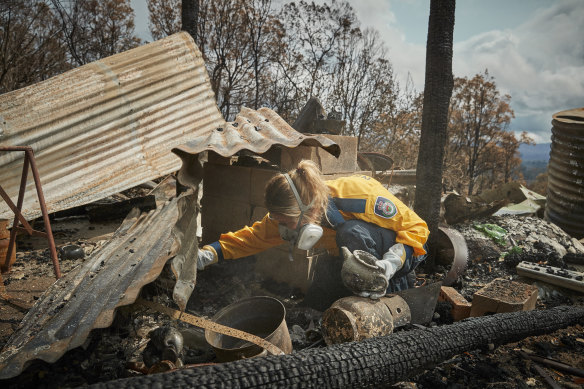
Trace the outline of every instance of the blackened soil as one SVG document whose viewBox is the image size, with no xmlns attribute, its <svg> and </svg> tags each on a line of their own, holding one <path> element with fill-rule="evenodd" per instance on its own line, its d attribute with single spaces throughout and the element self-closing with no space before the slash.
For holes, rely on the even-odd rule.
<svg viewBox="0 0 584 389">
<path fill-rule="evenodd" d="M 92 331 L 84 346 L 68 352 L 53 364 L 35 360 L 19 377 L 0 382 L 2 388 L 57 388 L 74 387 L 144 374 L 144 353 L 150 341 L 149 334 L 157 327 L 172 325 L 185 334 L 185 349 L 181 360 L 186 365 L 219 362 L 213 349 L 206 343 L 203 331 L 187 324 L 173 321 L 164 315 L 151 312 L 137 305 L 132 305 L 118 310 L 114 324 L 108 328 Z M 548 386 L 532 361 L 524 358 L 522 352 L 556 360 L 579 369 L 584 369 L 584 329 L 583 324 L 496 348 L 486 345 L 484 349 L 469 350 L 393 387 L 428 388 L 547 388 Z M 198 274 L 197 285 L 187 308 L 190 313 L 209 318 L 222 308 L 243 298 L 256 295 L 268 295 L 278 298 L 287 308 L 286 320 L 295 352 L 306 348 L 325 347 L 322 337 L 320 323 L 322 312 L 302 305 L 304 297 L 301 291 L 280 283 L 261 278 L 253 269 L 254 257 L 233 261 L 228 261 L 212 266 Z M 475 292 L 496 278 L 537 284 L 539 296 L 536 309 L 544 309 L 559 305 L 584 305 L 583 296 L 567 290 L 520 278 L 514 270 L 520 260 L 570 269 L 577 265 L 581 255 L 560 256 L 543 243 L 536 247 L 502 256 L 496 248 L 482 250 L 483 255 L 470 258 L 467 270 L 453 286 L 470 302 Z M 5 284 L 10 293 L 19 290 L 30 292 L 25 296 L 30 304 L 54 281 L 52 267 L 47 251 L 24 241 L 19 250 L 15 271 L 5 276 Z M 58 245 L 77 244 L 89 252 L 100 249 L 102 241 L 78 236 L 80 232 L 95 231 L 79 227 L 63 228 Z M 174 306 L 164 280 L 160 279 L 142 290 L 143 296 L 169 306 Z M 583 378 L 539 364 L 560 387 L 582 387 Z M 0 333 L 0 347 L 4 346 L 12 332 L 26 312 L 25 308 L 12 308 L 16 311 L 1 319 L 4 331 Z M 449 266 L 431 267 L 427 264 L 417 270 L 419 284 L 442 280 Z M 439 302 L 436 307 L 433 321 L 429 326 L 439 326 L 453 323 L 449 303 Z M 62 270 L 65 274 L 84 259 L 62 261 Z M 406 331 L 414 327 L 408 326 L 397 330 Z"/>
</svg>

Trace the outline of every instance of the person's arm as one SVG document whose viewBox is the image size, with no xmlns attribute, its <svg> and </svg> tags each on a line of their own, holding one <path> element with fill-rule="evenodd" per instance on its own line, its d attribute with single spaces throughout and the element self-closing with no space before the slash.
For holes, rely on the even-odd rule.
<svg viewBox="0 0 584 389">
<path fill-rule="evenodd" d="M 414 251 L 414 256 L 417 256 L 427 254 L 423 246 L 427 241 L 429 234 L 429 230 L 426 223 L 412 211 L 408 209 L 407 212 L 413 214 L 408 220 L 403 222 L 398 228 L 402 228 L 400 230 L 396 230 L 396 243 L 400 243 L 412 247 Z"/>
<path fill-rule="evenodd" d="M 420 217 L 379 182 L 371 177 L 361 176 L 353 176 L 351 177 L 329 181 L 333 199 L 342 202 L 342 205 L 337 204 L 340 212 L 347 219 L 355 218 L 369 222 L 396 232 L 396 242 L 412 248 L 415 256 L 426 254 L 423 246 L 428 239 L 429 231 L 426 224 Z"/>
<path fill-rule="evenodd" d="M 256 222 L 251 226 L 247 226 L 237 231 L 226 233 L 221 235 L 219 240 L 204 247 L 206 248 L 211 247 L 216 255 L 217 259 L 234 259 L 244 257 L 258 253 L 267 249 L 284 243 L 284 240 L 280 237 L 278 229 L 278 223 L 265 215 L 261 221 Z"/>
<path fill-rule="evenodd" d="M 429 235 L 429 231 L 426 222 L 422 220 L 419 216 L 385 188 L 376 198 L 370 216 L 372 222 L 382 227 L 395 231 L 396 235 L 396 243 L 401 243 L 412 248 L 415 256 L 426 254 L 424 247 Z"/>
</svg>

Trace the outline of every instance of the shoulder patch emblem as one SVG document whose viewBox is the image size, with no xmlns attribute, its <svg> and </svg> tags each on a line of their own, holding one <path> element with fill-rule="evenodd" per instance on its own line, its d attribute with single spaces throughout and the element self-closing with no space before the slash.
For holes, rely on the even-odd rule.
<svg viewBox="0 0 584 389">
<path fill-rule="evenodd" d="M 374 209 L 374 213 L 379 216 L 385 218 L 391 218 L 397 214 L 397 208 L 390 200 L 380 196 L 378 196 L 375 203 Z"/>
</svg>

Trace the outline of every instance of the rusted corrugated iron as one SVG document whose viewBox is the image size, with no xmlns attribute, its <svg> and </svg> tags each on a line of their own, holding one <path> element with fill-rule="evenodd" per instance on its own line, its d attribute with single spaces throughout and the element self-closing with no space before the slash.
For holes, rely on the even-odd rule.
<svg viewBox="0 0 584 389">
<path fill-rule="evenodd" d="M 340 151 L 337 145 L 325 137 L 306 136 L 297 132 L 275 113 L 265 107 L 256 112 L 245 107 L 233 123 L 226 123 L 216 105 L 202 56 L 191 37 L 184 32 L 86 65 L 34 85 L 0 96 L 0 144 L 7 146 L 31 146 L 35 153 L 49 213 L 92 202 L 179 169 L 181 161 L 168 151 L 174 148 L 178 155 L 213 150 L 226 157 L 242 149 L 261 152 L 276 144 L 292 147 L 301 144 L 324 147 L 337 156 Z M 11 198 L 18 194 L 22 158 L 3 153 L 0 157 L 0 181 Z M 41 215 L 38 202 L 29 196 L 23 204 L 23 213 L 28 220 Z M 0 218 L 9 218 L 11 213 L 3 202 L 0 206 Z M 33 182 L 27 190 L 31 194 Z"/>
<path fill-rule="evenodd" d="M 83 263 L 55 282 L 40 298 L 26 315 L 0 354 L 0 380 L 16 376 L 34 359 L 39 359 L 49 362 L 56 362 L 65 352 L 83 344 L 92 329 L 108 327 L 112 322 L 115 308 L 134 302 L 141 288 L 146 284 L 156 279 L 166 262 L 176 251 L 175 237 L 177 230 L 170 227 L 175 225 L 179 214 L 177 204 L 188 197 L 171 200 L 160 209 L 134 217 L 128 217 L 107 244 Z"/>
<path fill-rule="evenodd" d="M 184 307 L 194 288 L 196 279 L 196 266 L 191 262 L 196 256 L 197 206 L 197 184 L 202 176 L 202 167 L 198 160 L 199 154 L 189 154 L 183 150 L 178 152 L 186 162 L 181 169 L 182 183 L 193 187 L 194 191 L 189 191 L 177 200 L 172 200 L 160 209 L 124 222 L 107 245 L 87 259 L 85 263 L 68 273 L 49 288 L 31 309 L 0 354 L 0 380 L 16 376 L 35 358 L 53 363 L 66 352 L 82 344 L 92 329 L 110 326 L 116 308 L 133 303 L 142 287 L 157 278 L 168 259 L 177 277 L 173 297 L 179 306 Z M 305 137 L 288 129 L 272 111 L 263 109 L 258 111 L 267 114 L 271 121 L 283 126 L 287 136 L 264 140 L 264 146 L 270 147 L 279 142 L 320 145 L 316 138 Z M 247 147 L 259 152 L 263 149 L 250 147 L 228 136 L 201 145 L 193 141 L 190 151 L 207 151 L 210 145 L 221 145 L 213 150 L 237 150 Z M 264 120 L 265 116 L 250 110 L 244 110 L 254 120 Z M 338 152 L 338 145 L 331 142 L 327 146 L 334 152 Z M 268 130 L 275 133 L 278 129 L 275 125 Z M 239 120 L 246 116 L 238 116 Z"/>
<path fill-rule="evenodd" d="M 188 33 L 179 33 L 161 40 L 82 66 L 40 83 L 0 96 L 0 144 L 7 146 L 31 146 L 35 153 L 49 213 L 91 202 L 180 169 L 180 160 L 169 151 L 196 135 L 206 133 L 223 124 L 224 120 L 216 105 L 202 56 Z M 13 153 L 0 155 L 0 180 L 10 196 L 15 197 L 18 192 L 22 159 Z M 24 201 L 23 213 L 28 220 L 40 215 L 38 203 L 32 195 Z M 11 212 L 2 201 L 0 205 L 0 218 L 9 218 Z M 30 182 L 26 193 L 34 193 L 34 183 Z"/>
<path fill-rule="evenodd" d="M 256 111 L 243 106 L 235 120 L 217 127 L 206 133 L 193 137 L 183 145 L 175 147 L 172 151 L 181 157 L 189 158 L 194 155 L 206 150 L 213 151 L 225 157 L 230 156 L 243 149 L 249 150 L 259 154 L 264 153 L 274 145 L 280 145 L 293 148 L 299 145 L 322 147 L 330 153 L 338 157 L 340 153 L 340 147 L 333 141 L 323 135 L 310 135 L 302 134 L 293 129 L 290 125 L 275 112 L 267 108 L 261 108 Z"/>
<path fill-rule="evenodd" d="M 545 212 L 545 219 L 554 223 L 571 235 L 579 239 L 584 237 L 584 178 L 584 108 L 578 108 L 557 113 L 553 115 L 552 126 L 552 140 L 548 173 L 547 202 Z"/>
<path fill-rule="evenodd" d="M 124 222 L 108 244 L 51 286 L 31 309 L 0 354 L 0 379 L 16 376 L 35 358 L 53 363 L 66 352 L 82 344 L 92 329 L 110 326 L 116 308 L 134 302 L 141 287 L 157 278 L 164 264 L 170 259 L 177 278 L 173 296 L 180 307 L 185 305 L 195 285 L 196 269 L 191 263 L 196 256 L 197 187 L 202 177 L 201 152 L 211 150 L 227 157 L 243 149 L 261 153 L 276 145 L 294 147 L 301 144 L 322 147 L 337 157 L 340 152 L 339 146 L 324 136 L 306 136 L 295 131 L 274 112 L 266 108 L 255 111 L 244 108 L 234 122 L 226 123 L 216 106 L 201 56 L 189 35 L 181 32 L 168 38 L 85 66 L 31 87 L 0 96 L 0 140 L 3 145 L 31 145 L 35 151 L 49 212 L 53 212 L 93 201 L 178 169 L 180 183 L 194 189 L 160 209 Z M 0 179 L 7 190 L 17 193 L 21 162 L 9 155 L 0 155 Z M 38 205 L 29 200 L 22 209 L 29 219 L 39 214 Z M 0 219 L 9 213 L 8 209 L 0 208 Z"/>
</svg>

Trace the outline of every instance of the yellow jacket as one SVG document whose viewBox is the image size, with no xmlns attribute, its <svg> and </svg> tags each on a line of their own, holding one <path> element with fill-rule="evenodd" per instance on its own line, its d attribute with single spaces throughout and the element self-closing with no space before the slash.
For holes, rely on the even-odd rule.
<svg viewBox="0 0 584 389">
<path fill-rule="evenodd" d="M 426 254 L 423 245 L 428 240 L 429 231 L 426 224 L 421 218 L 387 190 L 381 183 L 370 177 L 362 175 L 357 175 L 328 181 L 326 183 L 330 191 L 330 203 L 327 212 L 327 220 L 331 227 L 344 220 L 359 219 L 396 232 L 396 243 L 402 243 L 412 247 L 416 256 Z M 278 223 L 265 215 L 263 219 L 239 230 L 221 235 L 219 241 L 211 244 L 217 253 L 219 258 L 232 259 L 249 256 L 286 242 L 279 236 Z M 336 230 L 323 226 L 324 233 L 316 247 L 326 249 L 334 253 L 339 253 L 336 244 Z"/>
</svg>

